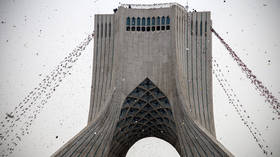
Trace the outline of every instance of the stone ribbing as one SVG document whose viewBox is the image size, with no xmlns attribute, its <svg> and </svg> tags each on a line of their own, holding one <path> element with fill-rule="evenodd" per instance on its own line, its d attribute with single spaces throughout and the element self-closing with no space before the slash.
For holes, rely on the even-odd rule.
<svg viewBox="0 0 280 157">
<path fill-rule="evenodd" d="M 93 69 L 92 76 L 93 76 L 91 88 L 90 112 L 89 113 L 88 122 L 92 121 L 98 114 L 101 110 L 102 106 L 106 98 L 106 95 L 111 86 L 112 82 L 112 73 L 114 47 L 114 15 L 95 15 L 95 30 L 94 45 L 93 65 Z"/>
<path fill-rule="evenodd" d="M 113 130 L 117 120 L 117 116 L 119 113 L 118 105 L 111 105 L 116 103 L 111 99 L 113 95 L 112 94 L 104 105 L 105 107 L 98 118 L 90 122 L 87 126 L 55 153 L 51 156 L 56 157 L 77 157 L 82 156 L 80 157 L 93 156 L 99 157 L 103 156 L 106 151 L 108 143 L 103 141 L 110 141 L 110 137 L 112 136 L 112 131 L 110 130 Z M 106 121 L 110 121 L 110 123 L 103 123 Z"/>
<path fill-rule="evenodd" d="M 177 4 L 166 7 L 151 9 L 133 9 L 120 6 L 114 15 L 95 15 L 95 33 L 91 101 L 88 121 L 88 125 L 76 136 L 55 153 L 52 157 L 66 157 L 70 156 L 81 157 L 125 157 L 128 150 L 137 140 L 149 136 L 162 138 L 174 146 L 182 157 L 197 156 L 202 157 L 207 156 L 211 157 L 232 156 L 216 139 L 213 113 L 212 90 L 212 72 L 211 59 L 212 55 L 210 26 L 211 26 L 210 12 L 188 12 Z M 127 28 L 126 17 L 134 18 L 170 17 L 169 29 L 162 23 L 155 25 L 156 30 L 152 31 L 152 26 L 143 26 L 131 25 Z M 145 102 L 142 107 L 135 107 L 136 103 L 126 103 L 131 99 Z M 153 88 L 142 87 L 147 81 L 152 82 Z M 138 90 L 143 91 L 150 96 L 140 95 L 135 96 Z M 160 103 L 161 99 L 165 99 L 169 106 L 167 107 Z M 158 109 L 151 105 L 160 104 Z M 156 93 L 161 93 L 162 97 L 158 98 Z M 160 119 L 164 119 L 167 121 L 161 124 Z M 157 101 L 149 101 L 149 96 Z M 134 114 L 121 114 L 130 111 Z M 165 117 L 164 112 L 172 113 Z M 146 133 L 145 127 L 151 128 Z M 137 120 L 133 122 L 128 119 Z"/>
<path fill-rule="evenodd" d="M 153 136 L 164 139 L 176 147 L 178 152 L 179 150 L 180 152 L 177 134 L 176 127 L 173 116 L 171 106 L 168 99 L 162 91 L 160 91 L 148 77 L 143 82 L 138 85 L 127 97 L 123 103 L 118 123 L 117 124 L 112 143 L 109 156 L 125 156 L 129 148 L 138 140 L 146 137 Z"/>
<path fill-rule="evenodd" d="M 213 157 L 223 157 L 232 156 L 215 138 L 204 130 L 200 124 L 196 123 L 193 119 L 189 117 L 186 108 L 182 105 L 179 99 L 176 103 L 177 108 L 168 108 L 175 105 L 170 104 L 166 96 L 147 78 L 142 83 L 125 98 L 118 92 L 113 92 L 111 96 L 108 96 L 108 101 L 103 105 L 105 106 L 100 115 L 100 116 L 93 121 L 77 135 L 54 154 L 51 157 L 125 157 L 128 150 L 136 141 L 144 137 L 153 136 L 164 139 L 174 146 L 182 157 L 195 157 L 199 156 L 202 157 L 206 156 Z M 139 99 L 152 102 L 156 99 L 160 100 L 159 107 L 151 109 L 145 109 L 145 105 L 143 105 L 143 110 L 139 110 L 136 114 L 127 115 L 129 114 L 122 115 L 122 110 L 127 107 L 134 107 L 137 101 L 127 102 L 128 99 L 135 97 L 135 90 L 143 87 L 148 90 L 139 93 Z M 133 121 L 128 123 L 129 125 L 133 125 L 133 127 L 129 127 L 126 123 L 122 123 L 122 119 L 131 118 L 132 121 L 135 117 L 139 117 L 138 113 L 144 111 L 145 116 L 141 117 L 146 119 L 148 114 L 152 114 L 153 111 L 161 109 L 167 109 L 172 110 L 168 115 L 157 113 L 157 116 L 153 115 L 154 117 L 146 120 L 152 124 L 144 123 L 138 132 L 134 128 L 138 125 Z M 168 121 L 161 122 L 159 121 L 153 122 L 154 118 L 167 118 Z M 151 82 L 151 87 L 146 88 L 144 83 L 148 81 Z M 147 92 L 150 92 L 152 97 L 151 99 L 145 96 Z M 143 132 L 142 130 L 145 125 L 147 126 L 147 130 Z M 119 135 L 123 133 L 125 136 L 118 139 Z M 120 101 L 124 99 L 123 104 L 119 105 Z M 168 101 L 160 101 L 161 97 L 162 98 Z M 180 97 L 181 93 L 180 92 L 176 95 Z M 157 125 L 161 125 L 163 127 L 158 127 Z"/>
<path fill-rule="evenodd" d="M 209 132 L 215 136 L 214 122 L 213 118 L 212 87 L 212 80 L 211 73 L 212 69 L 211 64 L 212 51 L 210 45 L 211 34 L 210 29 L 211 20 L 210 19 L 210 12 L 186 12 L 182 10 L 178 10 L 176 14 L 177 14 L 177 18 L 176 37 L 176 44 L 177 56 L 176 56 L 179 75 L 178 80 L 181 84 L 184 95 L 182 99 L 184 99 L 186 103 L 184 103 L 189 110 L 190 115 L 195 119 L 197 119 L 203 127 L 205 127 Z"/>
</svg>

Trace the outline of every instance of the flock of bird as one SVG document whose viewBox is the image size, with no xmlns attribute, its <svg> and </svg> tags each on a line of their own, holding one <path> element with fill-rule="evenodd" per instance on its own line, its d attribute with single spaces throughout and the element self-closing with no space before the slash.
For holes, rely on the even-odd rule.
<svg viewBox="0 0 280 157">
<path fill-rule="evenodd" d="M 225 41 L 212 27 L 211 30 L 215 36 L 216 36 L 225 47 L 228 51 L 231 56 L 237 64 L 245 74 L 247 78 L 251 81 L 251 84 L 255 86 L 255 89 L 259 92 L 261 96 L 265 97 L 265 101 L 269 103 L 267 104 L 270 104 L 270 108 L 272 108 L 272 113 L 274 113 L 277 118 L 280 119 L 280 103 L 279 101 L 260 80 L 257 79 L 257 76 L 252 73 L 252 69 L 251 71 L 246 64 L 241 60 L 235 52 Z M 270 64 L 270 59 L 269 62 Z"/>
<path fill-rule="evenodd" d="M 55 67 L 55 69 L 41 81 L 36 88 L 29 92 L 27 96 L 16 106 L 12 112 L 6 114 L 4 120 L 0 122 L 1 127 L 0 128 L 0 153 L 2 157 L 6 157 L 14 151 L 16 147 L 22 139 L 23 136 L 30 133 L 30 128 L 32 124 L 37 117 L 37 116 L 59 86 L 66 76 L 71 75 L 70 71 L 74 63 L 78 60 L 82 53 L 93 38 L 94 34 L 93 33 L 89 35 L 70 53 Z"/>
<path fill-rule="evenodd" d="M 229 102 L 234 108 L 240 118 L 242 122 L 248 129 L 250 133 L 253 137 L 264 154 L 268 156 L 274 154 L 269 150 L 269 146 L 266 144 L 261 132 L 259 130 L 256 126 L 256 124 L 254 123 L 252 118 L 244 108 L 240 101 L 237 97 L 230 85 L 228 81 L 224 77 L 224 75 L 220 67 L 215 59 L 213 59 L 213 73 L 216 78 L 217 79 L 219 84 L 222 88 L 225 93 L 227 98 Z M 279 111 L 277 111 L 279 106 L 277 99 L 275 97 L 271 96 L 273 94 L 269 93 L 267 88 L 263 86 L 261 82 L 257 80 L 252 82 L 253 84 L 257 84 L 257 88 L 260 93 L 266 93 L 262 95 L 266 97 L 266 102 L 268 102 L 272 105 L 274 110 L 273 113 L 277 113 L 279 117 Z M 231 47 L 228 49 L 229 46 L 225 43 L 223 39 L 217 34 L 213 28 L 211 28 L 211 30 L 222 42 L 222 44 L 226 44 L 227 50 L 232 51 Z M 256 77 L 250 77 L 252 76 L 250 69 L 248 78 L 256 80 Z M 190 23 L 190 15 L 188 15 L 187 22 Z M 245 70 L 249 70 L 248 69 L 245 64 Z M 237 57 L 237 61 L 241 60 Z M 244 65 L 242 64 L 238 64 L 242 66 Z M 233 57 L 238 56 L 236 55 Z"/>
<path fill-rule="evenodd" d="M 74 63 L 76 62 L 92 39 L 95 33 L 92 33 L 85 39 L 70 53 L 57 65 L 55 69 L 40 82 L 37 87 L 30 91 L 26 97 L 16 106 L 12 112 L 6 114 L 4 120 L 0 122 L 0 153 L 2 157 L 6 157 L 14 151 L 16 147 L 22 139 L 23 136 L 29 134 L 32 123 L 37 117 L 37 116 L 59 86 L 60 84 L 66 76 L 71 75 L 70 71 Z M 269 150 L 269 146 L 266 144 L 262 134 L 256 126 L 252 118 L 244 108 L 240 101 L 237 97 L 230 85 L 227 79 L 224 78 L 224 75 L 219 65 L 215 59 L 213 59 L 213 73 L 226 95 L 229 102 L 234 108 L 241 120 L 245 126 L 250 132 L 256 142 L 265 155 L 269 156 L 273 153 Z M 259 92 L 265 97 L 267 102 L 271 105 L 275 113 L 279 116 L 278 119 L 280 118 L 280 105 L 277 99 L 269 92 L 267 88 L 263 86 L 261 82 L 257 80 L 255 76 L 251 74 L 250 69 L 246 74 L 248 78 L 252 80 L 252 82 L 256 87 Z M 213 32 L 221 41 L 227 48 L 229 51 L 233 51 L 213 29 L 212 30 Z M 236 59 L 234 60 L 239 61 L 237 56 L 234 52 L 230 54 Z M 238 64 L 242 67 L 242 61 Z M 245 64 L 245 70 L 248 70 L 246 66 Z M 188 23 L 190 19 L 188 16 Z"/>
<path fill-rule="evenodd" d="M 249 114 L 244 108 L 240 101 L 237 97 L 236 94 L 233 89 L 230 85 L 229 81 L 226 79 L 225 78 L 220 66 L 219 65 L 215 59 L 213 59 L 213 73 L 219 84 L 223 90 L 229 102 L 234 108 L 245 127 L 248 128 L 250 133 L 253 137 L 255 141 L 258 145 L 259 147 L 266 156 L 268 156 L 272 155 L 272 152 L 268 149 L 270 149 L 268 145 L 266 143 L 264 139 L 262 134 L 256 126 L 252 118 Z"/>
</svg>

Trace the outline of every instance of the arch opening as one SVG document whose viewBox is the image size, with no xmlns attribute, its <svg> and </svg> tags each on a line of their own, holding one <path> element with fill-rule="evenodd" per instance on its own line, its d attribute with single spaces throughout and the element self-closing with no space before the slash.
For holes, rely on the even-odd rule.
<svg viewBox="0 0 280 157">
<path fill-rule="evenodd" d="M 136 156 L 146 157 L 150 156 L 157 157 L 171 157 L 169 156 L 176 157 L 180 157 L 180 156 L 176 149 L 169 143 L 159 138 L 153 137 L 147 137 L 137 141 L 133 146 L 131 146 L 126 155 L 126 157 L 138 157 Z"/>
<path fill-rule="evenodd" d="M 164 140 L 168 142 L 172 145 L 179 151 L 179 143 L 176 130 L 176 126 L 174 120 L 172 111 L 171 106 L 167 97 L 150 79 L 146 78 L 143 82 L 138 85 L 132 92 L 128 94 L 122 105 L 119 117 L 114 134 L 109 154 L 113 157 L 116 156 L 120 157 L 124 157 L 129 149 L 134 143 L 143 138 L 150 137 L 156 137 Z"/>
</svg>

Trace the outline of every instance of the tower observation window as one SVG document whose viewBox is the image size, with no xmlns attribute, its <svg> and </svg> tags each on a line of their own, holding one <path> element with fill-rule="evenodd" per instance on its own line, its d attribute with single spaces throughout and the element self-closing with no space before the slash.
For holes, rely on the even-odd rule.
<svg viewBox="0 0 280 157">
<path fill-rule="evenodd" d="M 129 27 L 130 23 L 130 18 L 128 16 L 126 20 L 126 25 L 128 25 Z"/>
<path fill-rule="evenodd" d="M 155 17 L 152 17 L 152 25 L 155 25 Z"/>
<path fill-rule="evenodd" d="M 142 19 L 142 26 L 145 26 L 145 21 L 146 21 L 144 16 Z"/>
<path fill-rule="evenodd" d="M 166 27 L 166 30 L 170 30 L 170 26 L 168 24 Z"/>
<path fill-rule="evenodd" d="M 170 30 L 170 17 L 168 16 L 159 16 L 155 17 L 126 17 L 126 31 L 141 31 L 143 32 L 148 31 L 146 32 L 152 31 L 169 30 Z M 102 35 L 103 31 L 102 33 L 101 31 L 101 37 Z M 105 28 L 106 29 L 105 32 L 108 30 Z M 202 29 L 202 28 L 203 27 L 199 28 Z M 201 23 L 200 25 L 202 25 Z M 111 29 L 110 27 L 109 29 Z M 106 36 L 106 33 L 105 34 Z"/>
<path fill-rule="evenodd" d="M 155 25 L 154 27 L 155 23 L 155 17 L 152 17 L 152 31 L 155 31 Z"/>
<path fill-rule="evenodd" d="M 145 26 L 146 20 L 144 16 L 142 19 L 142 29 L 143 33 L 145 30 Z"/>
<path fill-rule="evenodd" d="M 163 15 L 162 20 L 162 25 L 166 24 L 165 23 L 165 17 Z"/>
<path fill-rule="evenodd" d="M 135 17 L 133 17 L 132 20 L 132 24 L 134 27 L 135 23 Z"/>
<path fill-rule="evenodd" d="M 160 30 L 160 26 L 157 26 L 156 29 L 158 32 Z"/>
<path fill-rule="evenodd" d="M 166 24 L 167 26 L 166 25 L 166 30 L 170 30 L 170 17 L 168 15 L 166 18 Z"/>
<path fill-rule="evenodd" d="M 140 31 L 140 23 L 141 21 L 139 17 L 137 17 L 137 31 Z"/>
<path fill-rule="evenodd" d="M 134 31 L 135 31 L 135 17 L 132 17 L 132 25 L 131 30 Z"/>
<path fill-rule="evenodd" d="M 137 26 L 140 26 L 140 18 L 138 16 L 137 21 Z"/>
<path fill-rule="evenodd" d="M 157 17 L 157 25 L 160 25 L 160 17 Z"/>
<path fill-rule="evenodd" d="M 156 30 L 159 31 L 160 29 L 160 17 L 158 15 L 157 20 L 157 24 L 156 22 L 157 25 Z"/>
<path fill-rule="evenodd" d="M 170 23 L 170 19 L 168 15 L 166 19 L 166 24 L 169 25 Z"/>
<path fill-rule="evenodd" d="M 150 23 L 150 17 L 148 17 L 147 20 L 147 24 L 149 27 Z"/>
<path fill-rule="evenodd" d="M 164 15 L 161 19 L 161 25 L 162 23 L 161 30 L 165 30 L 165 19 Z"/>
</svg>

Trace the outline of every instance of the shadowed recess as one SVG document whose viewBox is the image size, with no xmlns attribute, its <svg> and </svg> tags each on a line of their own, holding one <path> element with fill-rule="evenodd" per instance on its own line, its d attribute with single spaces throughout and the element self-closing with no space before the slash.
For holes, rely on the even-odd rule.
<svg viewBox="0 0 280 157">
<path fill-rule="evenodd" d="M 115 156 L 124 157 L 131 146 L 137 141 L 143 138 L 148 137 L 156 137 L 164 140 L 168 142 L 175 147 L 178 151 L 179 149 L 178 138 L 176 134 L 176 128 L 170 103 L 168 99 L 165 95 L 159 88 L 155 86 L 153 82 L 146 78 L 143 82 L 138 85 L 126 98 L 123 103 L 119 118 L 114 135 L 110 151 L 110 156 Z"/>
</svg>

